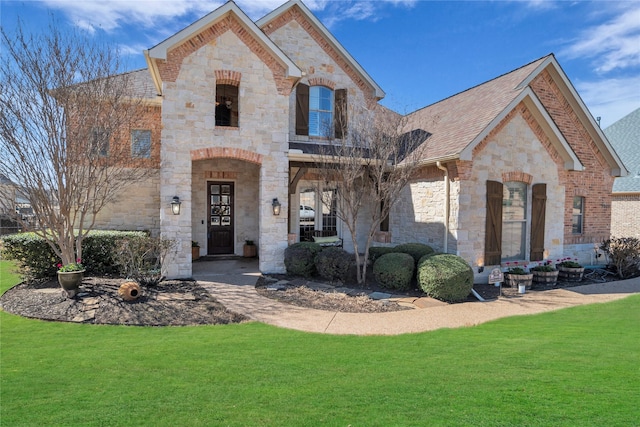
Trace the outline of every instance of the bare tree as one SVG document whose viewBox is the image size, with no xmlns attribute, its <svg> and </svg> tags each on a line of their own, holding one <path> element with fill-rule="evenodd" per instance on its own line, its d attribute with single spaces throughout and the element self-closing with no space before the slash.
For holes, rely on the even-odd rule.
<svg viewBox="0 0 640 427">
<path fill-rule="evenodd" d="M 112 46 L 100 44 L 79 32 L 62 32 L 53 20 L 41 34 L 25 34 L 20 23 L 14 35 L 1 30 L 2 48 L 0 67 L 0 173 L 16 185 L 30 203 L 37 220 L 35 226 L 17 217 L 24 229 L 31 230 L 46 240 L 65 265 L 82 258 L 82 241 L 94 226 L 97 214 L 129 185 L 147 177 L 151 170 L 141 166 L 139 158 L 132 158 L 129 137 L 130 128 L 143 110 L 142 99 L 135 94 L 128 74 L 120 74 L 121 65 L 118 50 Z M 0 197 L 1 204 L 11 203 L 12 198 Z M 15 206 L 4 206 L 10 211 L 15 211 Z"/>
<path fill-rule="evenodd" d="M 327 145 L 321 146 L 315 171 L 325 184 L 329 184 L 338 191 L 337 199 L 333 201 L 323 199 L 323 203 L 327 208 L 329 203 L 335 203 L 336 216 L 345 224 L 351 235 L 357 264 L 357 279 L 360 284 L 366 282 L 367 261 L 371 244 L 381 222 L 388 217 L 389 213 L 400 197 L 401 191 L 411 180 L 420 164 L 423 143 L 429 135 L 426 131 L 420 130 L 406 131 L 406 121 L 404 117 L 377 105 L 372 109 L 350 107 L 348 112 L 342 111 L 337 112 L 332 129 L 326 129 Z M 358 246 L 360 224 L 361 220 L 364 224 L 366 242 L 363 249 Z M 359 254 L 362 249 L 364 258 Z M 334 138 L 337 134 L 343 138 Z"/>
</svg>

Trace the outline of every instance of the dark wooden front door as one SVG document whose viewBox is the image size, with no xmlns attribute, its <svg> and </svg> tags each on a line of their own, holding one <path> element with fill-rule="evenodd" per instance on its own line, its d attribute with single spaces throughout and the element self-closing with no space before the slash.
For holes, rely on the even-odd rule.
<svg viewBox="0 0 640 427">
<path fill-rule="evenodd" d="M 208 182 L 209 215 L 208 236 L 208 254 L 212 255 L 219 254 L 234 254 L 234 184 L 230 182 Z"/>
</svg>

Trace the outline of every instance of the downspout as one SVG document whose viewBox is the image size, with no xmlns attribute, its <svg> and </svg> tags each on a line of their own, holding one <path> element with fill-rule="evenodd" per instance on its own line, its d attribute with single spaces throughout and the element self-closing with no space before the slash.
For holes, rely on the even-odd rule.
<svg viewBox="0 0 640 427">
<path fill-rule="evenodd" d="M 436 163 L 437 168 L 444 171 L 445 189 L 445 209 L 444 246 L 444 252 L 448 254 L 448 242 L 449 228 L 450 206 L 450 186 L 448 170 L 446 167 L 445 168 L 439 160 Z"/>
</svg>

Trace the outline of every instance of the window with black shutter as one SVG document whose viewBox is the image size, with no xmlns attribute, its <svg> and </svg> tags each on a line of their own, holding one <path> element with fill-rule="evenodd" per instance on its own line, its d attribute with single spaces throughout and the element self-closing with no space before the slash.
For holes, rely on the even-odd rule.
<svg viewBox="0 0 640 427">
<path fill-rule="evenodd" d="M 485 265 L 496 265 L 501 263 L 502 225 L 503 184 L 499 182 L 493 181 L 487 181 L 486 208 L 485 253 Z"/>
</svg>

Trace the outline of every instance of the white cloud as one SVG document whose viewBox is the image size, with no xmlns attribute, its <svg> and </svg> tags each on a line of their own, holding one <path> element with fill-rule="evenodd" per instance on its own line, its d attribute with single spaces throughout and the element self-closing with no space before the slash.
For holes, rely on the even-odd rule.
<svg viewBox="0 0 640 427">
<path fill-rule="evenodd" d="M 605 128 L 640 107 L 640 98 L 638 90 L 640 87 L 640 74 L 632 77 L 612 79 L 605 79 L 597 81 L 577 81 L 575 85 L 578 92 L 594 117 L 601 117 L 601 127 Z"/>
<path fill-rule="evenodd" d="M 80 1 L 76 0 L 42 0 L 43 5 L 51 9 L 61 11 L 76 25 L 90 31 L 100 29 L 111 32 L 128 25 L 140 25 L 146 28 L 154 28 L 160 31 L 163 25 L 176 19 L 188 17 L 194 21 L 224 4 L 224 0 L 213 1 L 209 0 L 147 0 L 143 1 L 127 0 L 113 0 L 109 1 L 91 0 Z M 376 19 L 376 11 L 385 5 L 402 6 L 411 6 L 418 0 L 381 0 L 377 1 L 355 0 L 330 1 L 326 0 L 309 0 L 304 2 L 311 11 L 324 11 L 323 20 L 327 25 L 347 19 L 363 20 L 368 19 Z M 283 4 L 286 0 L 237 0 L 237 4 L 251 18 L 256 20 Z"/>
<path fill-rule="evenodd" d="M 616 15 L 608 21 L 602 24 L 589 27 L 580 33 L 577 40 L 563 52 L 568 58 L 597 58 L 596 70 L 601 73 L 606 73 L 616 70 L 623 70 L 627 68 L 640 66 L 640 2 L 627 2 L 625 3 L 617 3 Z"/>
</svg>

